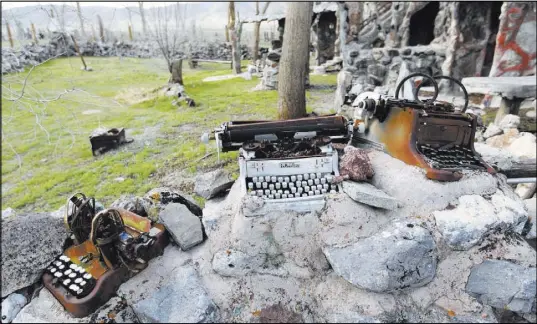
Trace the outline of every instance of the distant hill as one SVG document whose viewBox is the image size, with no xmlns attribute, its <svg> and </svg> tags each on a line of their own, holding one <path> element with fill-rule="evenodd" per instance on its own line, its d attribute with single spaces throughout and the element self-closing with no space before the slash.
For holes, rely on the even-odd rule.
<svg viewBox="0 0 537 324">
<path fill-rule="evenodd" d="M 61 22 L 53 11 L 60 13 L 63 19 L 66 30 L 74 30 L 80 28 L 75 6 L 73 2 L 62 5 L 54 5 L 54 11 L 51 5 L 32 5 L 14 8 L 2 11 L 2 22 L 4 26 L 6 19 L 15 30 L 17 21 L 23 29 L 28 29 L 33 22 L 38 29 L 45 30 L 58 30 Z M 101 15 L 105 28 L 115 32 L 117 31 L 126 32 L 129 21 L 129 10 L 134 31 L 142 31 L 142 25 L 138 7 L 136 6 L 114 8 L 101 6 L 81 6 L 86 32 L 91 33 L 92 26 L 98 31 L 97 15 Z M 228 2 L 197 2 L 195 3 L 180 3 L 181 8 L 186 10 L 186 17 L 185 28 L 190 28 L 194 23 L 197 28 L 204 30 L 224 32 L 224 27 L 227 23 L 227 14 Z M 236 10 L 242 18 L 255 16 L 255 2 L 235 2 Z M 285 12 L 285 2 L 271 2 L 266 14 L 277 14 Z M 145 8 L 146 21 L 151 24 L 155 19 L 156 8 Z M 170 3 L 164 10 L 171 10 L 176 7 L 176 3 Z M 245 26 L 244 31 L 252 30 L 252 26 Z M 264 1 L 260 6 L 264 5 Z"/>
</svg>

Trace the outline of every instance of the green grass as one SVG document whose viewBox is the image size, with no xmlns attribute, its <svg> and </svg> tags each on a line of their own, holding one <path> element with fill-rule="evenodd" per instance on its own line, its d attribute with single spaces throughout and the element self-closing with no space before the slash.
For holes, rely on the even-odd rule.
<svg viewBox="0 0 537 324">
<path fill-rule="evenodd" d="M 247 81 L 241 78 L 207 83 L 202 81 L 205 77 L 232 73 L 227 65 L 206 63 L 196 70 L 183 69 L 186 92 L 196 101 L 197 107 L 176 107 L 171 104 L 173 98 L 158 95 L 159 91 L 167 82 L 169 75 L 162 61 L 153 59 L 86 58 L 87 64 L 93 68 L 92 72 L 81 71 L 78 57 L 52 60 L 34 69 L 28 79 L 24 99 L 14 102 L 6 99 L 20 93 L 26 73 L 2 76 L 2 206 L 25 210 L 54 210 L 64 203 L 67 196 L 75 192 L 81 192 L 94 197 L 106 206 L 123 194 L 141 195 L 160 184 L 160 178 L 179 169 L 191 174 L 221 165 L 238 177 L 237 152 L 222 153 L 218 164 L 216 154 L 202 159 L 207 153 L 214 152 L 214 141 L 208 147 L 199 141 L 201 133 L 210 131 L 224 121 L 242 119 L 276 118 L 277 114 L 277 91 L 248 92 L 260 81 L 256 78 Z M 92 157 L 89 137 L 91 130 L 100 127 L 126 127 L 127 137 L 142 138 L 98 157 Z M 311 84 L 335 85 L 336 75 L 310 77 Z M 74 90 L 47 104 L 33 102 L 29 98 L 54 98 L 67 89 Z M 88 110 L 100 110 L 99 114 L 82 114 Z M 315 91 L 321 94 L 331 92 L 324 89 Z M 116 182 L 117 177 L 123 177 L 126 181 Z M 36 123 L 36 114 L 42 128 Z"/>
</svg>

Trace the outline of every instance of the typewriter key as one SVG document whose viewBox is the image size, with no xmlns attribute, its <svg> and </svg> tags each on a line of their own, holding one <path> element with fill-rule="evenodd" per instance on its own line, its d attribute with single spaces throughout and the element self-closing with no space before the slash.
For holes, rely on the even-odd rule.
<svg viewBox="0 0 537 324">
<path fill-rule="evenodd" d="M 278 177 L 277 179 L 279 183 L 282 183 L 283 181 L 283 177 Z"/>
<path fill-rule="evenodd" d="M 284 181 L 285 183 L 289 183 L 290 179 L 289 177 L 284 177 Z"/>
<path fill-rule="evenodd" d="M 276 193 L 275 196 L 276 199 L 280 199 L 281 197 L 281 193 Z"/>
<path fill-rule="evenodd" d="M 311 173 L 310 175 L 310 179 L 312 179 L 312 180 L 316 178 L 316 177 L 315 173 Z"/>
<path fill-rule="evenodd" d="M 269 176 L 265 176 L 265 182 L 270 182 L 271 181 L 271 177 Z"/>
<path fill-rule="evenodd" d="M 302 181 L 297 181 L 296 184 L 297 187 L 302 187 Z"/>
<path fill-rule="evenodd" d="M 68 285 L 70 284 L 71 280 L 72 279 L 65 279 L 63 282 L 63 284 L 67 286 Z"/>
<path fill-rule="evenodd" d="M 315 185 L 319 185 L 320 183 L 320 179 L 317 178 L 315 179 L 314 180 Z"/>
<path fill-rule="evenodd" d="M 308 186 L 312 186 L 314 182 L 312 179 L 309 179 L 307 182 Z"/>
<path fill-rule="evenodd" d="M 321 184 L 325 184 L 327 180 L 326 181 L 326 177 L 325 179 L 324 177 L 320 179 Z"/>
<path fill-rule="evenodd" d="M 296 185 L 292 182 L 291 181 L 288 185 L 289 188 L 294 188 L 295 186 Z"/>
<path fill-rule="evenodd" d="M 316 195 L 320 195 L 320 191 L 319 190 L 315 190 L 314 193 Z"/>
<path fill-rule="evenodd" d="M 278 179 L 274 176 L 271 177 L 271 182 L 275 183 L 277 180 Z"/>
<path fill-rule="evenodd" d="M 296 176 L 291 176 L 290 179 L 292 182 L 296 182 L 296 178 L 297 180 Z"/>
<path fill-rule="evenodd" d="M 298 187 L 300 188 L 297 188 L 297 193 L 302 194 L 304 190 L 302 187 Z"/>
<path fill-rule="evenodd" d="M 285 194 L 282 194 L 282 199 L 287 198 L 287 194 L 283 193 Z"/>
<path fill-rule="evenodd" d="M 261 183 L 260 182 L 256 182 L 255 185 L 257 189 L 260 189 L 261 187 Z"/>
<path fill-rule="evenodd" d="M 309 178 L 309 174 L 304 174 L 303 176 L 304 180 L 308 180 Z"/>
<path fill-rule="evenodd" d="M 303 176 L 301 175 L 297 175 L 297 181 L 303 181 Z"/>
<path fill-rule="evenodd" d="M 267 182 L 263 182 L 262 184 L 262 188 L 265 189 L 269 188 L 268 187 L 268 183 Z"/>
<path fill-rule="evenodd" d="M 287 188 L 288 187 L 288 183 L 287 182 L 283 182 L 282 185 L 283 188 Z"/>
<path fill-rule="evenodd" d="M 320 179 L 321 177 L 322 179 L 322 175 L 319 171 L 317 174 L 316 172 L 316 178 Z"/>
<path fill-rule="evenodd" d="M 58 278 L 62 277 L 62 273 L 58 271 L 54 273 L 54 276 Z"/>
<path fill-rule="evenodd" d="M 281 189 L 281 183 L 277 182 L 275 185 L 276 189 Z"/>
<path fill-rule="evenodd" d="M 327 190 L 323 188 L 322 190 L 321 188 L 321 193 L 324 194 L 328 193 L 327 192 Z"/>
<path fill-rule="evenodd" d="M 293 192 L 293 194 L 297 192 L 297 189 L 294 187 L 293 187 L 291 188 L 290 189 L 292 194 Z"/>
<path fill-rule="evenodd" d="M 254 187 L 254 183 L 253 182 L 249 182 L 248 184 L 248 188 L 251 189 L 255 188 Z"/>
<path fill-rule="evenodd" d="M 258 177 L 253 177 L 252 180 L 252 182 L 256 183 L 257 181 L 258 183 Z"/>
</svg>

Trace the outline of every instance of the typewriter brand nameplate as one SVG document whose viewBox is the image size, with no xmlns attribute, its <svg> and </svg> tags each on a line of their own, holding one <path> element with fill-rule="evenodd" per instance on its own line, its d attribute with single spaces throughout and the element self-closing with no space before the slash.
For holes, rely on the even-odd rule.
<svg viewBox="0 0 537 324">
<path fill-rule="evenodd" d="M 280 168 L 300 168 L 300 164 L 295 162 L 282 162 L 284 163 L 280 163 Z"/>
</svg>

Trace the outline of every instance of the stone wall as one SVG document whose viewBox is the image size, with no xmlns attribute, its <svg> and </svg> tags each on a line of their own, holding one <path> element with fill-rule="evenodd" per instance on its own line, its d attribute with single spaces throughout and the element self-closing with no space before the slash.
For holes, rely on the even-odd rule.
<svg viewBox="0 0 537 324">
<path fill-rule="evenodd" d="M 535 74 L 536 57 L 535 52 L 535 4 L 506 2 L 501 8 L 501 16 L 497 17 L 499 9 L 498 4 L 481 2 L 440 2 L 431 6 L 432 2 L 392 2 L 390 10 L 381 10 L 385 4 L 365 3 L 363 10 L 359 4 L 347 2 L 344 6 L 349 17 L 343 27 L 346 40 L 340 41 L 345 73 L 349 73 L 351 77 L 341 77 L 337 80 L 351 80 L 347 85 L 339 84 L 335 102 L 337 110 L 345 101 L 345 94 L 348 101 L 363 91 L 371 91 L 378 87 L 376 92 L 387 93 L 395 87 L 400 70 L 406 73 L 418 72 L 447 75 L 460 80 L 465 77 L 487 75 L 490 69 L 490 76 L 518 76 Z M 407 46 L 416 42 L 412 33 L 419 29 L 422 22 L 416 16 L 437 12 L 428 32 L 432 38 L 431 43 L 417 46 Z M 449 91 L 455 89 L 446 82 L 440 82 L 440 88 Z M 365 14 L 360 17 L 360 8 Z M 423 42 L 423 36 L 417 42 Z"/>
<path fill-rule="evenodd" d="M 9 48 L 2 48 L 2 74 L 16 72 L 21 72 L 26 67 L 38 64 L 56 56 L 60 57 L 73 56 L 77 56 L 72 40 L 62 34 L 56 33 L 48 44 L 40 45 L 25 45 L 20 50 L 16 50 Z M 149 42 L 107 42 L 107 43 L 91 41 L 77 43 L 83 56 L 107 57 L 112 56 L 146 58 L 157 57 L 161 57 L 161 52 L 158 46 Z M 224 60 L 231 60 L 231 45 L 227 43 L 192 43 L 190 50 L 193 58 L 203 59 Z M 250 59 L 251 56 L 246 45 L 241 46 L 241 59 Z M 185 51 L 180 49 L 175 51 L 172 56 L 177 58 L 186 56 Z"/>
</svg>

